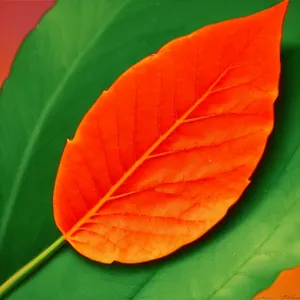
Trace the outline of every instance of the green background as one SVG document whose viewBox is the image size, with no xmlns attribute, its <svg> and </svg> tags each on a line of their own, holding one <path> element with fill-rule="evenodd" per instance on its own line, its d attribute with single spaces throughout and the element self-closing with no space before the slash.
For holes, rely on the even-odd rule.
<svg viewBox="0 0 300 300">
<path fill-rule="evenodd" d="M 4 84 L 0 94 L 0 168 L 1 172 L 0 197 L 0 282 L 4 281 L 18 269 L 52 243 L 60 235 L 53 221 L 52 208 L 52 193 L 57 168 L 66 139 L 72 136 L 81 119 L 103 89 L 107 89 L 118 76 L 134 63 L 157 50 L 168 41 L 206 25 L 231 18 L 244 16 L 269 7 L 279 2 L 274 0 L 60 0 L 45 16 L 35 30 L 29 34 L 19 50 L 8 80 Z M 203 238 L 166 258 L 155 262 L 130 266 L 118 264 L 103 265 L 92 262 L 82 257 L 68 246 L 64 246 L 51 260 L 6 298 L 16 300 L 34 299 L 39 300 L 91 299 L 108 300 L 191 300 L 214 299 L 242 300 L 250 299 L 257 292 L 271 284 L 281 270 L 300 265 L 300 182 L 298 178 L 300 167 L 300 59 L 300 0 L 291 0 L 283 32 L 282 61 L 282 72 L 279 98 L 276 104 L 275 129 L 268 143 L 267 150 L 250 186 L 237 205 L 232 208 L 226 218 Z"/>
</svg>

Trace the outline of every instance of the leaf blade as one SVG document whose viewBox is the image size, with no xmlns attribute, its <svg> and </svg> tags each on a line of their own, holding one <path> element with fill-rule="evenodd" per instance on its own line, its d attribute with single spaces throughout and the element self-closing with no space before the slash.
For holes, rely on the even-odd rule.
<svg viewBox="0 0 300 300">
<path fill-rule="evenodd" d="M 248 179 L 261 158 L 267 138 L 273 128 L 273 103 L 277 97 L 280 66 L 280 49 L 282 24 L 287 5 L 285 1 L 274 7 L 254 15 L 205 27 L 189 35 L 170 42 L 155 54 L 142 60 L 120 76 L 107 92 L 103 93 L 81 122 L 72 141 L 68 141 L 63 154 L 57 177 L 54 194 L 54 213 L 55 221 L 67 240 L 80 253 L 94 260 L 109 263 L 115 260 L 128 263 L 142 262 L 162 257 L 197 239 L 223 218 L 229 207 L 235 203 L 249 183 Z M 235 115 L 254 114 L 248 127 L 258 127 L 257 131 L 250 135 L 245 132 L 240 133 L 241 139 L 221 143 L 230 127 L 239 120 Z M 216 140 L 216 145 L 202 148 L 196 125 L 203 123 L 202 128 L 207 127 L 207 121 L 225 114 L 232 116 L 228 124 L 216 123 L 215 128 L 221 139 L 217 140 L 214 132 L 199 134 L 207 140 Z M 266 120 L 261 127 L 254 123 L 256 115 Z M 234 184 L 230 185 L 227 179 L 219 179 L 219 174 L 228 174 Z M 186 136 L 194 135 L 191 149 L 187 147 Z M 211 118 L 202 113 L 209 105 L 219 112 L 210 109 Z M 174 148 L 174 139 L 178 141 L 176 152 Z M 220 193 L 212 193 L 217 186 Z M 240 132 L 237 124 L 234 130 Z M 129 167 L 124 169 L 124 161 Z M 176 67 L 170 69 L 171 63 Z M 169 151 L 161 150 L 161 146 Z"/>
</svg>

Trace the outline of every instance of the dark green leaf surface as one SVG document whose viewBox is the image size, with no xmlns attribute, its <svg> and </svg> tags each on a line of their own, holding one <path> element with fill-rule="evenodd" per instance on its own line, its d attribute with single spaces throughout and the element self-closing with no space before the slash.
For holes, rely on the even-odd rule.
<svg viewBox="0 0 300 300">
<path fill-rule="evenodd" d="M 72 136 L 81 119 L 103 89 L 107 88 L 127 68 L 145 56 L 154 52 L 171 39 L 186 34 L 207 24 L 247 15 L 276 4 L 277 0 L 111 0 L 60 0 L 23 43 L 15 61 L 9 78 L 5 83 L 0 95 L 0 168 L 1 172 L 0 193 L 0 283 L 5 280 L 59 236 L 52 217 L 52 192 L 57 168 L 66 139 Z M 300 91 L 299 87 L 300 77 L 300 0 L 291 0 L 284 28 L 282 59 L 283 68 L 280 97 L 276 104 L 276 125 L 264 157 L 249 189 L 223 222 L 201 240 L 160 261 L 131 266 L 117 264 L 109 265 L 96 264 L 81 257 L 67 245 L 62 250 L 26 282 L 11 294 L 7 299 L 20 300 L 28 299 L 39 300 L 91 299 L 108 300 L 159 300 L 250 299 L 255 293 L 271 284 L 280 271 L 300 264 L 300 191 L 299 186 L 300 158 Z"/>
</svg>

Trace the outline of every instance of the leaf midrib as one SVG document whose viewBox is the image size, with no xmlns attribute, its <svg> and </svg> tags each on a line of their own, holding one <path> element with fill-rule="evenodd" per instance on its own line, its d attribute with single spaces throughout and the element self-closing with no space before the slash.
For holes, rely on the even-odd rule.
<svg viewBox="0 0 300 300">
<path fill-rule="evenodd" d="M 137 160 L 134 164 L 123 176 L 117 183 L 113 185 L 103 198 L 90 210 L 71 228 L 68 232 L 64 233 L 65 238 L 69 241 L 73 234 L 103 205 L 110 200 L 112 195 L 119 189 L 134 172 L 148 159 L 155 149 L 173 133 L 176 128 L 180 126 L 189 115 L 197 108 L 200 103 L 206 99 L 213 89 L 219 82 L 227 73 L 231 66 L 230 64 L 213 82 L 202 95 L 179 119 L 162 135 L 157 139 L 149 149 L 145 152 L 141 158 Z M 159 51 L 158 53 L 153 55 L 158 55 Z"/>
<path fill-rule="evenodd" d="M 2 240 L 4 240 L 6 235 L 7 231 L 8 224 L 13 211 L 21 184 L 31 156 L 32 151 L 42 131 L 43 125 L 47 119 L 48 113 L 53 107 L 55 105 L 56 101 L 69 79 L 80 64 L 81 60 L 84 56 L 95 44 L 116 16 L 122 12 L 122 11 L 131 0 L 124 0 L 123 6 L 118 7 L 115 12 L 111 16 L 103 27 L 99 28 L 100 29 L 90 41 L 82 51 L 80 51 L 61 81 L 50 97 L 40 115 L 40 116 L 35 125 L 26 147 L 18 168 L 16 172 L 17 176 L 13 184 L 5 207 L 0 229 Z M 4 244 L 2 242 L 0 246 L 0 252 Z"/>
</svg>

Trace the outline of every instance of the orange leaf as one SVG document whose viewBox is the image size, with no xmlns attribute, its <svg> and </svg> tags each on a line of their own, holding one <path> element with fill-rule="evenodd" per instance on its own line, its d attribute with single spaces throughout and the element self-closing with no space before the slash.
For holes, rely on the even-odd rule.
<svg viewBox="0 0 300 300">
<path fill-rule="evenodd" d="M 166 255 L 200 237 L 224 217 L 229 207 L 235 203 L 249 183 L 249 178 L 258 164 L 273 126 L 273 104 L 278 94 L 278 82 L 280 70 L 280 48 L 282 24 L 288 1 L 284 1 L 274 7 L 250 16 L 207 26 L 187 36 L 176 39 L 162 47 L 158 53 L 144 59 L 122 74 L 108 91 L 104 91 L 82 121 L 72 141 L 68 141 L 64 151 L 57 176 L 54 194 L 54 214 L 56 223 L 67 241 L 81 254 L 99 262 L 110 263 L 114 260 L 127 263 L 136 263 L 155 259 Z"/>
</svg>

